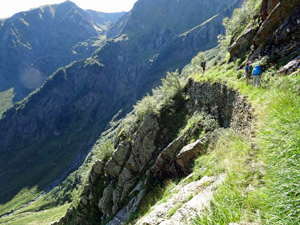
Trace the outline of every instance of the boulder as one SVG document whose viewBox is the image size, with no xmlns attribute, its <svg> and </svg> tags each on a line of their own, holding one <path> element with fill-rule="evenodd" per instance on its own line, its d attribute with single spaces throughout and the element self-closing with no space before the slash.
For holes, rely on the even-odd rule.
<svg viewBox="0 0 300 225">
<path fill-rule="evenodd" d="M 292 0 L 294 1 L 287 0 L 283 0 L 275 6 L 270 13 L 267 18 L 260 27 L 253 41 L 254 44 L 256 48 L 261 45 L 265 43 L 267 43 L 272 39 L 275 32 L 280 26 L 284 24 L 284 20 L 285 22 L 292 14 L 296 7 L 298 7 L 300 3 L 300 0 Z"/>
<path fill-rule="evenodd" d="M 176 157 L 177 154 L 181 149 L 184 145 L 184 141 L 185 137 L 186 136 L 182 135 L 176 139 L 165 148 L 159 155 L 156 160 L 155 164 L 152 166 L 151 171 L 154 176 L 159 179 L 162 180 L 165 175 L 171 176 L 169 175 L 176 175 L 177 173 L 176 169 L 172 166 L 172 163 Z"/>
<path fill-rule="evenodd" d="M 130 142 L 126 141 L 124 141 L 120 143 L 117 148 L 114 152 L 112 156 L 112 157 L 116 163 L 117 162 L 119 165 L 123 165 L 125 161 L 130 150 Z"/>
<path fill-rule="evenodd" d="M 90 176 L 90 180 L 92 184 L 95 184 L 96 182 L 103 173 L 103 171 L 105 164 L 103 161 L 97 160 L 94 164 L 91 171 Z"/>
<path fill-rule="evenodd" d="M 300 68 L 300 55 L 288 63 L 277 72 L 279 73 L 283 73 L 285 74 L 293 72 L 299 68 Z"/>
<path fill-rule="evenodd" d="M 105 166 L 104 162 L 103 162 L 99 160 L 98 160 L 94 163 L 92 171 L 93 172 L 97 175 L 101 175 L 103 172 L 104 164 Z"/>
<path fill-rule="evenodd" d="M 258 30 L 258 28 L 253 28 L 253 26 L 251 26 L 243 32 L 243 33 L 228 49 L 228 50 L 230 54 L 230 61 L 233 61 L 237 59 L 240 55 L 245 53 L 245 52 L 249 51 L 252 44 L 253 39 L 255 36 Z"/>
<path fill-rule="evenodd" d="M 123 141 L 125 142 L 120 143 L 117 148 L 114 152 L 111 159 L 108 161 L 104 168 L 106 173 L 107 174 L 113 177 L 117 177 L 120 173 L 130 150 L 130 144 L 131 143 Z"/>
<path fill-rule="evenodd" d="M 112 157 L 107 163 L 104 168 L 107 175 L 114 177 L 117 177 L 119 175 L 122 168 Z"/>
<path fill-rule="evenodd" d="M 190 173 L 191 171 L 191 164 L 200 153 L 201 152 L 201 148 L 203 145 L 203 143 L 199 140 L 196 141 L 186 146 L 180 151 L 176 157 L 176 163 L 181 169 L 184 173 Z"/>
</svg>

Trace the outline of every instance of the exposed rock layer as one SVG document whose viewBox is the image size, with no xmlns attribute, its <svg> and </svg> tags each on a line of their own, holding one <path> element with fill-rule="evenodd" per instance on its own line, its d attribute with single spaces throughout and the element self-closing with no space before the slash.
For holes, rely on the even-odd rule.
<svg viewBox="0 0 300 225">
<path fill-rule="evenodd" d="M 133 104 L 158 84 L 167 71 L 173 71 L 178 68 L 182 69 L 199 51 L 207 49 L 217 44 L 216 35 L 223 32 L 225 28 L 221 26 L 223 17 L 230 15 L 241 0 L 236 1 L 234 5 L 213 19 L 208 21 L 204 24 L 200 25 L 216 13 L 222 12 L 225 6 L 232 4 L 233 0 L 222 0 L 223 8 L 214 7 L 217 1 L 198 0 L 189 2 L 168 0 L 143 1 L 124 17 L 120 23 L 127 25 L 118 31 L 119 36 L 106 42 L 99 48 L 91 58 L 74 63 L 58 71 L 49 78 L 41 88 L 22 102 L 17 104 L 5 113 L 0 121 L 0 141 L 1 163 L 0 172 L 3 183 L 0 187 L 0 201 L 5 204 L 24 187 L 39 186 L 39 190 L 45 190 L 55 177 L 59 177 L 63 172 L 80 159 L 88 152 L 104 130 L 111 119 L 122 109 L 122 116 L 131 111 Z M 172 12 L 172 17 L 182 18 L 186 21 L 193 20 L 192 24 L 187 22 L 178 27 L 179 18 L 175 24 L 170 20 L 160 20 L 153 16 L 145 17 L 144 12 L 155 15 L 158 11 L 160 16 Z M 202 7 L 204 3 L 210 5 L 210 9 L 205 12 L 206 18 L 198 14 L 189 14 L 190 10 L 197 11 L 197 7 Z M 37 170 L 33 165 L 40 165 L 52 176 L 45 176 L 45 172 Z M 17 185 L 10 180 L 11 176 L 19 181 Z M 137 161 L 131 166 L 138 167 L 141 162 Z M 20 152 L 24 153 L 23 157 L 15 158 Z M 116 176 L 119 168 L 111 174 Z M 20 165 L 16 171 L 14 163 Z M 27 177 L 27 179 L 18 179 L 18 177 Z M 200 26 L 194 28 L 195 23 Z"/>
<path fill-rule="evenodd" d="M 197 112 L 201 112 L 207 114 L 214 122 L 208 122 L 207 128 L 208 132 L 206 136 L 189 145 L 189 139 L 197 130 L 202 131 L 205 122 L 201 121 L 194 127 L 172 142 L 167 134 L 170 127 L 163 125 L 162 121 L 166 119 L 153 114 L 146 116 L 144 120 L 137 130 L 132 133 L 130 137 L 125 137 L 117 140 L 116 149 L 111 158 L 108 162 L 98 162 L 93 168 L 89 178 L 89 184 L 85 191 L 82 195 L 80 204 L 76 210 L 62 218 L 57 224 L 93 224 L 90 218 L 98 218 L 100 223 L 108 219 L 112 219 L 109 224 L 121 224 L 128 219 L 131 213 L 137 211 L 143 200 L 143 198 L 155 180 L 163 180 L 172 177 L 182 177 L 191 172 L 189 165 L 198 156 L 205 153 L 206 149 L 204 143 L 211 141 L 212 134 L 216 128 L 216 120 L 222 127 L 231 128 L 242 133 L 249 135 L 251 131 L 251 122 L 253 118 L 253 113 L 252 108 L 247 102 L 247 98 L 241 96 L 236 92 L 221 84 L 197 83 L 190 80 L 184 92 L 185 96 L 184 105 L 187 114 L 191 115 Z"/>
<path fill-rule="evenodd" d="M 250 54 L 249 60 L 251 61 L 261 56 L 269 56 L 271 60 L 276 61 L 294 54 L 299 54 L 300 42 L 300 31 L 299 27 L 300 23 L 300 0 L 263 0 L 261 11 L 261 21 L 258 27 L 254 23 L 254 27 L 250 27 L 228 48 L 231 56 L 231 60 L 235 60 L 249 52 Z M 253 51 L 250 50 L 251 45 L 253 45 Z"/>
</svg>

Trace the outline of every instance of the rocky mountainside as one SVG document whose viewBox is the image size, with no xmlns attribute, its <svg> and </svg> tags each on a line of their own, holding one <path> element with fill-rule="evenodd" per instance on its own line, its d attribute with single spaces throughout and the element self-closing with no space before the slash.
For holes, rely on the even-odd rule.
<svg viewBox="0 0 300 225">
<path fill-rule="evenodd" d="M 175 1 L 171 2 L 167 0 L 156 0 L 152 1 L 148 0 L 140 0 L 135 5 L 131 12 L 126 15 L 124 19 L 119 21 L 109 30 L 108 35 L 113 36 L 120 34 L 129 33 L 133 32 L 134 34 L 138 32 L 141 35 L 149 33 L 147 29 L 151 29 L 153 37 L 158 32 L 162 30 L 168 30 L 169 33 L 179 35 L 194 27 L 195 27 L 221 12 L 235 2 L 234 0 L 229 1 L 227 0 L 222 0 L 218 1 L 214 0 L 210 1 L 206 0 L 197 0 L 192 3 L 185 1 Z M 147 11 L 143 10 L 147 7 Z"/>
<path fill-rule="evenodd" d="M 14 101 L 20 100 L 27 96 L 30 92 L 41 86 L 47 77 L 48 77 L 59 68 L 79 59 L 89 57 L 90 55 L 83 55 L 71 49 L 79 42 L 83 42 L 92 37 L 97 36 L 123 15 L 124 13 L 107 14 L 89 10 L 83 10 L 70 1 L 61 4 L 55 5 L 48 5 L 25 12 L 21 12 L 10 18 L 0 20 L 0 92 L 13 88 L 15 93 Z"/>
<path fill-rule="evenodd" d="M 183 177 L 191 173 L 191 165 L 196 157 L 206 153 L 207 146 L 215 141 L 214 137 L 219 135 L 221 128 L 230 128 L 243 134 L 248 138 L 253 135 L 253 109 L 247 101 L 247 96 L 242 97 L 234 90 L 220 84 L 199 83 L 190 80 L 179 97 L 175 98 L 172 105 L 155 114 L 148 114 L 138 126 L 131 130 L 130 134 L 124 134 L 124 128 L 121 127 L 115 142 L 115 150 L 110 159 L 95 162 L 76 208 L 70 208 L 65 216 L 58 222 L 53 224 L 124 224 L 145 203 L 146 193 L 150 194 L 155 182 L 177 177 Z M 245 40 L 253 39 L 253 49 L 247 49 L 250 60 L 256 60 L 261 57 L 267 56 L 272 63 L 276 63 L 280 54 L 281 60 L 299 55 L 299 43 L 300 38 L 298 26 L 300 1 L 277 1 L 267 0 L 262 2 L 260 21 L 259 27 L 250 26 L 236 41 L 230 48 L 232 60 L 234 56 L 234 46 L 245 46 Z M 205 177 L 196 182 L 187 181 L 189 177 L 172 190 L 173 198 L 157 203 L 150 213 L 137 220 L 134 224 L 188 224 L 192 216 L 195 216 L 202 211 L 204 206 L 209 208 L 209 203 L 212 199 L 212 190 L 224 180 L 224 176 L 218 177 Z M 207 117 L 195 123 L 187 129 L 182 128 L 187 124 L 181 124 L 185 114 L 189 118 L 200 112 L 204 112 Z M 173 128 L 185 131 L 172 138 Z M 196 28 L 181 36 L 185 38 L 195 32 Z M 249 156 L 246 163 L 253 167 L 259 167 L 254 165 Z M 294 60 L 299 74 L 299 56 Z M 179 208 L 174 215 L 170 213 L 175 207 Z M 251 192 L 251 185 L 246 188 L 246 192 Z M 251 143 L 251 149 L 256 149 L 255 144 Z M 240 54 L 245 49 L 238 49 Z M 177 43 L 176 46 L 180 49 L 181 45 Z M 252 38 L 247 37 L 252 32 Z M 288 64 L 280 70 L 287 68 Z M 260 173 L 259 170 L 252 173 Z M 192 195 L 192 201 L 188 195 Z M 244 45 L 240 44 L 243 39 Z M 197 136 L 196 141 L 192 138 Z M 242 222 L 238 224 L 249 224 Z M 217 206 L 212 204 L 212 208 Z M 212 163 L 220 163 L 216 161 Z"/>
<path fill-rule="evenodd" d="M 281 59 L 290 56 L 297 56 L 299 53 L 300 41 L 300 32 L 299 28 L 300 22 L 299 18 L 300 2 L 299 0 L 292 1 L 284 0 L 280 1 L 276 0 L 263 0 L 261 10 L 261 18 L 259 22 L 259 26 L 251 24 L 237 40 L 228 48 L 231 55 L 231 59 L 235 60 L 241 52 L 247 52 L 251 54 L 250 60 L 253 60 L 258 57 L 268 56 L 270 61 L 277 62 Z M 251 45 L 255 46 L 252 50 L 250 49 Z"/>
<path fill-rule="evenodd" d="M 66 67 L 60 69 L 49 78 L 42 87 L 20 102 L 5 113 L 0 121 L 0 163 L 0 176 L 1 180 L 0 191 L 1 204 L 10 200 L 25 187 L 37 187 L 38 191 L 45 190 L 51 182 L 55 181 L 63 172 L 72 167 L 87 154 L 114 115 L 123 109 L 121 116 L 130 111 L 134 103 L 158 84 L 168 70 L 182 69 L 188 61 L 201 50 L 205 50 L 217 44 L 216 36 L 224 31 L 221 20 L 226 16 L 230 16 L 234 8 L 239 6 L 242 1 L 222 1 L 220 6 L 219 1 L 209 1 L 199 0 L 190 2 L 166 0 L 162 1 L 146 1 L 142 0 L 135 5 L 132 11 L 122 18 L 113 29 L 118 36 L 106 41 L 95 53 L 92 57 L 73 63 Z M 158 20 L 154 17 L 143 17 L 145 11 L 150 15 L 155 15 L 158 11 L 161 16 L 172 12 L 172 17 L 185 18 L 186 24 L 179 29 L 178 24 L 164 19 Z M 210 6 L 205 17 L 198 16 L 198 12 L 207 4 Z M 189 25 L 188 21 L 195 19 L 195 13 L 197 20 Z M 78 23 L 85 28 L 91 24 Z M 233 4 L 232 6 L 223 10 L 226 6 Z M 139 23 L 137 27 L 134 23 Z"/>
<path fill-rule="evenodd" d="M 300 102 L 299 31 L 298 27 L 300 0 L 249 0 L 234 14 L 230 28 L 238 32 L 230 36 L 229 53 L 221 48 L 216 48 L 193 57 L 200 51 L 215 45 L 217 34 L 224 32 L 222 21 L 225 16 L 231 15 L 234 8 L 243 2 L 237 1 L 214 16 L 195 25 L 182 27 L 176 21 L 176 17 L 188 22 L 189 13 L 200 1 L 195 1 L 192 7 L 185 5 L 186 1 L 161 0 L 157 1 L 140 0 L 135 7 L 111 28 L 107 33 L 111 38 L 102 43 L 91 57 L 71 64 L 58 70 L 41 88 L 6 112 L 0 122 L 0 201 L 0 207 L 17 195 L 18 206 L 27 203 L 20 198 L 22 193 L 35 188 L 42 192 L 59 177 L 81 162 L 89 151 L 98 155 L 93 159 L 89 156 L 83 166 L 89 168 L 69 176 L 66 183 L 55 188 L 61 203 L 50 203 L 49 199 L 15 216 L 25 215 L 30 211 L 37 216 L 45 212 L 34 212 L 65 203 L 66 214 L 55 224 L 170 224 L 187 224 L 191 222 L 197 224 L 299 224 L 299 218 L 299 134 Z M 99 138 L 111 119 L 121 118 L 132 109 L 132 105 L 153 87 L 157 85 L 167 70 L 177 69 L 182 72 L 169 73 L 162 81 L 163 86 L 153 90 L 153 96 L 145 96 L 126 117 L 115 132 L 114 143 L 108 143 L 109 151 Z M 247 85 L 236 76 L 244 72 L 242 68 L 246 61 L 263 66 L 264 74 L 261 87 Z M 209 65 L 216 65 L 204 73 L 199 73 L 198 63 L 202 55 L 216 54 Z M 86 179 L 70 208 L 66 188 L 77 189 L 82 171 Z M 161 192 L 171 179 L 171 183 L 181 181 Z M 56 195 L 50 192 L 48 196 L 56 201 Z M 161 20 L 166 13 L 174 22 L 167 19 Z M 152 18 L 147 17 L 147 8 L 151 11 L 148 15 L 157 15 Z M 288 76 L 281 76 L 280 72 L 293 73 Z M 240 12 L 248 12 L 245 23 L 244 15 Z M 177 17 L 168 12 L 179 13 Z M 192 58 L 191 64 L 184 66 Z"/>
<path fill-rule="evenodd" d="M 70 209 L 65 217 L 55 224 L 122 224 L 129 219 L 130 215 L 137 211 L 147 194 L 154 188 L 154 184 L 157 180 L 162 181 L 169 178 L 180 178 L 191 173 L 193 162 L 199 155 L 205 154 L 210 143 L 214 143 L 225 128 L 231 128 L 246 135 L 251 133 L 251 124 L 253 117 L 253 108 L 247 103 L 247 99 L 225 86 L 218 84 L 212 85 L 208 83 L 196 83 L 190 80 L 183 91 L 176 98 L 170 107 L 163 108 L 162 112 L 146 116 L 139 126 L 134 129 L 128 134 L 122 133 L 122 126 L 115 142 L 115 150 L 111 158 L 107 161 L 97 161 L 92 168 L 88 181 L 80 198 L 80 202 L 76 210 Z M 155 217 L 155 211 L 150 215 L 137 223 L 140 224 L 163 224 L 167 219 L 160 214 Z M 195 114 L 201 117 L 195 124 L 187 129 L 183 129 L 186 125 L 183 118 L 195 118 Z M 184 218 L 177 221 L 170 222 L 165 224 L 183 224 Z M 192 138 L 199 138 L 199 134 L 201 138 L 191 143 Z M 179 134 L 179 130 L 185 130 L 185 132 Z M 178 201 L 184 201 L 179 196 Z M 170 205 L 168 211 L 174 205 Z"/>
</svg>

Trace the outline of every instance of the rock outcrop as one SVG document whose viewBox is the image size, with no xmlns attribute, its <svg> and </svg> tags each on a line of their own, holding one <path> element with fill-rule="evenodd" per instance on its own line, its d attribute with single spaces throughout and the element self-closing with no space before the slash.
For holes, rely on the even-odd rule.
<svg viewBox="0 0 300 225">
<path fill-rule="evenodd" d="M 292 73 L 300 68 L 300 56 L 297 57 L 291 61 L 281 68 L 278 72 L 281 73 L 285 74 Z"/>
<path fill-rule="evenodd" d="M 263 22 L 260 27 L 253 41 L 254 46 L 256 51 L 262 51 L 262 55 L 266 54 L 270 55 L 287 56 L 294 52 L 299 50 L 300 42 L 300 33 L 299 29 L 300 19 L 300 0 L 294 0 L 291 1 L 287 0 L 283 0 L 275 5 L 274 1 L 269 0 L 268 2 L 271 2 L 274 7 L 271 11 L 268 16 Z M 259 53 L 257 52 L 253 54 L 255 55 Z"/>
<path fill-rule="evenodd" d="M 146 216 L 140 219 L 135 223 L 138 225 L 144 225 L 148 224 L 151 225 L 155 224 L 166 225 L 183 225 L 188 224 L 192 222 L 191 220 L 201 213 L 205 208 L 209 207 L 209 204 L 213 197 L 213 189 L 218 187 L 224 180 L 226 176 L 214 177 L 208 177 L 206 176 L 199 180 L 189 183 L 184 180 L 182 182 L 179 186 L 172 190 L 174 194 L 164 203 L 155 206 L 153 211 L 152 211 Z M 177 208 L 178 208 L 175 213 L 171 212 Z M 188 176 L 186 180 L 189 178 Z"/>
<path fill-rule="evenodd" d="M 294 54 L 299 54 L 300 40 L 300 33 L 299 29 L 300 19 L 300 0 L 294 0 L 291 1 L 287 0 L 263 0 L 261 9 L 260 22 L 259 27 L 255 24 L 247 29 L 229 48 L 230 56 L 231 61 L 250 53 L 249 61 L 251 61 L 263 56 L 269 56 L 271 61 L 276 61 Z M 251 49 L 252 44 L 254 49 L 252 52 Z"/>
<path fill-rule="evenodd" d="M 156 180 L 162 181 L 166 179 L 186 176 L 191 173 L 191 166 L 196 157 L 206 152 L 207 145 L 212 141 L 213 134 L 219 129 L 218 123 L 223 128 L 231 128 L 241 133 L 249 135 L 251 131 L 251 124 L 253 117 L 252 107 L 247 102 L 247 98 L 241 96 L 235 91 L 228 88 L 224 85 L 219 84 L 199 83 L 190 80 L 183 94 L 185 97 L 178 101 L 183 101 L 185 113 L 191 116 L 196 113 L 203 113 L 203 115 L 208 115 L 194 126 L 185 131 L 181 136 L 172 141 L 168 134 L 171 127 L 163 122 L 166 118 L 153 114 L 146 116 L 140 126 L 128 136 L 121 137 L 122 133 L 120 137 L 116 139 L 116 148 L 111 158 L 106 162 L 97 162 L 94 166 L 89 177 L 89 182 L 81 196 L 79 205 L 59 221 L 55 224 L 93 224 L 93 219 L 97 218 L 98 222 L 102 222 L 107 221 L 107 224 L 123 224 L 129 217 L 133 213 L 137 211 L 143 200 L 146 194 L 151 188 Z M 174 221 L 181 221 L 184 213 L 183 211 L 180 215 L 174 214 Z M 196 183 L 202 184 L 207 179 L 218 183 L 219 179 L 211 178 L 207 178 Z M 199 137 L 196 141 L 190 143 L 190 137 Z M 212 195 L 210 191 L 206 196 L 210 196 L 203 205 L 207 204 Z M 192 208 L 193 203 L 191 201 L 187 206 L 188 209 Z M 215 184 L 213 186 L 203 187 L 209 191 Z M 207 135 L 200 137 L 203 132 Z M 175 105 L 180 103 L 175 101 Z M 191 211 L 187 210 L 186 214 Z"/>
<path fill-rule="evenodd" d="M 261 17 L 262 21 L 265 21 L 275 7 L 280 1 L 278 0 L 263 0 L 262 3 L 261 10 L 260 14 L 261 12 Z"/>
<path fill-rule="evenodd" d="M 223 16 L 230 15 L 235 7 L 231 7 L 216 19 L 208 20 L 217 13 L 222 12 L 225 7 L 231 4 L 234 0 L 222 0 L 222 7 L 215 7 L 219 1 L 200 0 L 187 2 L 183 1 L 163 0 L 150 1 L 145 0 L 138 4 L 117 24 L 121 26 L 117 33 L 119 36 L 110 39 L 100 45 L 91 58 L 79 61 L 57 71 L 46 81 L 44 85 L 29 96 L 23 101 L 17 104 L 5 113 L 0 121 L 0 160 L 7 159 L 0 169 L 1 179 L 4 183 L 0 187 L 0 200 L 4 203 L 10 201 L 22 188 L 38 185 L 41 190 L 47 189 L 49 184 L 80 159 L 86 155 L 104 130 L 111 119 L 121 110 L 120 118 L 130 111 L 133 105 L 154 87 L 158 85 L 162 77 L 169 71 L 180 70 L 201 50 L 205 50 L 217 44 L 216 35 L 225 29 L 221 26 Z M 113 160 L 107 167 L 110 171 L 112 176 L 117 176 L 118 172 L 122 169 L 122 165 L 118 164 Z M 168 18 L 162 20 L 153 16 L 145 16 L 145 12 L 149 15 L 163 16 L 172 13 L 172 18 L 180 18 L 175 24 Z M 132 167 L 140 168 L 140 161 L 131 162 Z M 20 181 L 17 185 L 10 180 L 11 176 Z M 44 170 L 37 170 L 33 165 L 42 165 Z M 19 165 L 19 171 L 15 170 L 12 162 Z M 21 150 L 24 156 L 15 158 Z M 187 33 L 195 24 L 199 26 Z M 81 31 L 77 36 L 84 35 L 85 31 Z M 206 13 L 202 14 L 197 13 L 200 9 Z M 65 18 L 73 21 L 71 15 Z M 46 171 L 52 176 L 44 176 Z M 205 12 L 204 5 L 210 8 Z M 111 171 L 110 167 L 115 167 L 115 171 Z M 73 27 L 62 24 L 69 29 Z M 18 177 L 25 177 L 28 179 L 18 179 Z M 122 28 L 123 21 L 126 26 Z M 182 23 L 181 19 L 187 23 Z"/>
<path fill-rule="evenodd" d="M 257 28 L 253 28 L 253 26 L 250 27 L 244 31 L 242 35 L 228 48 L 228 52 L 230 53 L 230 60 L 233 61 L 238 58 L 244 55 L 250 48 L 252 44 L 252 42 L 258 30 L 258 26 Z"/>
</svg>

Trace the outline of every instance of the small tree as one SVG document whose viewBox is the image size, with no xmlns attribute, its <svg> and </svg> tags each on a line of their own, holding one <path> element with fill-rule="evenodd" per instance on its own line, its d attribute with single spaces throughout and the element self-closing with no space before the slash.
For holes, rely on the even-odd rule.
<svg viewBox="0 0 300 225">
<path fill-rule="evenodd" d="M 241 8 L 235 9 L 230 20 L 228 17 L 223 19 L 223 24 L 226 28 L 226 32 L 225 36 L 219 36 L 219 40 L 220 44 L 224 47 L 224 46 L 228 47 L 238 36 L 242 34 L 242 33 L 245 29 L 250 24 L 254 22 L 254 15 L 258 14 L 262 0 L 248 0 L 243 3 L 243 4 Z"/>
</svg>

